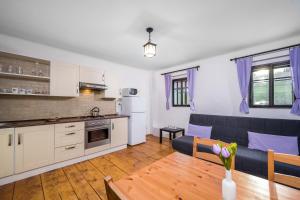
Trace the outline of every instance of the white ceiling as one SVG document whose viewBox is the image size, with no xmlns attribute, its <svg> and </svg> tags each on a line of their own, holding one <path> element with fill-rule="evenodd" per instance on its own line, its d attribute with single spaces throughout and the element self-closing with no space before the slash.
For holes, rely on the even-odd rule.
<svg viewBox="0 0 300 200">
<path fill-rule="evenodd" d="M 52 46 L 132 66 L 151 70 L 168 67 L 203 58 L 231 51 L 300 34 L 300 0 L 76 0 L 0 0 L 0 33 L 17 37 Z M 142 46 L 147 40 L 147 34 L 144 29 L 148 26 L 152 26 L 154 30 L 152 38 L 157 45 L 157 56 L 150 58 L 144 58 Z"/>
</svg>

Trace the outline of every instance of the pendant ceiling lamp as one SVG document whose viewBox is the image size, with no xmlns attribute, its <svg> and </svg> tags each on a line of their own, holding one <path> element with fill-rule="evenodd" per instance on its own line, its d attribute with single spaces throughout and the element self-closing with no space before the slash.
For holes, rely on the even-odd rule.
<svg viewBox="0 0 300 200">
<path fill-rule="evenodd" d="M 151 58 L 152 57 L 156 55 L 156 44 L 151 42 L 151 32 L 153 32 L 153 28 L 152 27 L 148 27 L 147 29 L 146 27 L 146 30 L 149 34 L 149 38 L 147 43 L 143 45 L 144 49 L 144 56 L 147 57 Z"/>
</svg>

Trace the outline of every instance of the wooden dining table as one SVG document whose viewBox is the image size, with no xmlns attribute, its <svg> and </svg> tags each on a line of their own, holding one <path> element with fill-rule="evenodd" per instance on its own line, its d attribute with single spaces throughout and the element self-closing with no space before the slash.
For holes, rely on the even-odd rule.
<svg viewBox="0 0 300 200">
<path fill-rule="evenodd" d="M 194 200 L 203 199 L 207 200 L 222 199 L 221 183 L 225 175 L 225 167 L 176 152 L 173 153 L 134 173 L 115 182 L 114 183 L 120 192 L 128 199 L 142 200 L 171 199 Z M 232 177 L 237 186 L 237 199 L 267 199 L 300 200 L 300 190 L 289 187 L 276 183 L 251 175 L 236 170 L 232 170 Z"/>
</svg>

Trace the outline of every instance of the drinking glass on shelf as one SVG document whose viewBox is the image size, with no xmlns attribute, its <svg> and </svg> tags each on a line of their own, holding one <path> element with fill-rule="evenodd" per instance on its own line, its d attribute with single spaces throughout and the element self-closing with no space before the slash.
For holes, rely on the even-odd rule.
<svg viewBox="0 0 300 200">
<path fill-rule="evenodd" d="M 9 65 L 8 69 L 8 73 L 12 73 L 13 71 L 13 66 L 11 65 Z"/>
<path fill-rule="evenodd" d="M 23 70 L 21 66 L 19 66 L 17 72 L 19 74 L 23 74 Z"/>
<path fill-rule="evenodd" d="M 38 75 L 41 76 L 43 76 L 43 72 L 41 68 L 40 67 Z"/>
<path fill-rule="evenodd" d="M 36 62 L 34 67 L 32 69 L 32 75 L 38 75 L 38 72 L 39 64 L 40 63 Z"/>
</svg>

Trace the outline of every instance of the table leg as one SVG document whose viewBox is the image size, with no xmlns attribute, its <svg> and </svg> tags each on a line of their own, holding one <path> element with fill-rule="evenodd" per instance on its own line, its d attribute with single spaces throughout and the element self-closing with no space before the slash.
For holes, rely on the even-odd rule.
<svg viewBox="0 0 300 200">
<path fill-rule="evenodd" d="M 185 133 L 185 129 L 183 129 L 182 134 L 184 137 Z"/>
<path fill-rule="evenodd" d="M 174 132 L 173 135 L 173 139 L 177 138 L 176 137 L 176 132 Z"/>
<path fill-rule="evenodd" d="M 162 143 L 162 130 L 160 128 L 160 143 Z"/>
<path fill-rule="evenodd" d="M 173 133 L 169 132 L 169 139 L 170 141 L 172 137 L 171 136 L 172 134 Z"/>
</svg>

